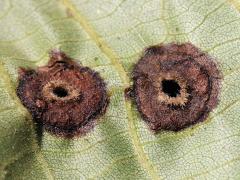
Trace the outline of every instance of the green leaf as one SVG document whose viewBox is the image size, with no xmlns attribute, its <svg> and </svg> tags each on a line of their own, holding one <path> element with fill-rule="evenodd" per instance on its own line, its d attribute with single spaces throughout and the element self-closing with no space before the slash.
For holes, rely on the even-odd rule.
<svg viewBox="0 0 240 180">
<path fill-rule="evenodd" d="M 240 112 L 240 90 L 240 71 L 240 22 L 239 1 L 211 0 L 137 0 L 117 0 L 111 1 L 81 0 L 0 0 L 0 7 L 0 172 L 0 179 L 147 179 L 240 179 Z M 206 121 L 195 126 L 176 133 L 163 131 L 157 134 L 150 132 L 147 126 L 140 117 L 135 105 L 124 99 L 124 89 L 131 84 L 130 75 L 133 64 L 137 62 L 145 47 L 156 44 L 174 42 L 191 42 L 217 59 L 224 77 L 219 105 L 210 115 Z M 71 57 L 79 60 L 84 66 L 88 66 L 99 72 L 106 81 L 111 98 L 110 105 L 105 115 L 95 128 L 84 137 L 71 140 L 62 139 L 45 132 L 42 137 L 41 145 L 37 143 L 37 137 L 31 116 L 21 104 L 15 93 L 18 75 L 17 71 L 20 66 L 33 68 L 48 63 L 48 52 L 54 48 L 59 48 L 65 52 Z"/>
</svg>

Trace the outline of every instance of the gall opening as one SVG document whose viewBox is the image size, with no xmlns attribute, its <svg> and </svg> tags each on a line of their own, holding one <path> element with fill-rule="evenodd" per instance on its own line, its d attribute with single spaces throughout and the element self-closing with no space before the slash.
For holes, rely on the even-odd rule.
<svg viewBox="0 0 240 180">
<path fill-rule="evenodd" d="M 163 80 L 162 83 L 162 91 L 170 97 L 177 97 L 180 93 L 181 88 L 178 83 L 174 80 Z"/>
<path fill-rule="evenodd" d="M 61 87 L 55 87 L 53 90 L 53 94 L 60 98 L 62 98 L 68 96 L 68 92 L 65 88 Z"/>
</svg>

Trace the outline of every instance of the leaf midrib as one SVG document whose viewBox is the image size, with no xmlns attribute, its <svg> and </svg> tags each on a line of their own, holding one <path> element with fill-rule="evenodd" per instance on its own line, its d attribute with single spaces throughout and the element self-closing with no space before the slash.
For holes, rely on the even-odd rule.
<svg viewBox="0 0 240 180">
<path fill-rule="evenodd" d="M 116 70 L 119 74 L 123 84 L 123 89 L 124 89 L 129 86 L 130 82 L 130 80 L 127 75 L 127 73 L 124 69 L 123 66 L 116 60 L 120 59 L 118 56 L 108 45 L 98 34 L 95 30 L 88 22 L 86 18 L 73 6 L 69 0 L 61 0 L 62 4 L 71 12 L 72 16 L 80 25 L 94 42 L 95 42 L 98 47 L 109 59 Z M 157 174 L 149 160 L 146 153 L 145 154 L 142 146 L 141 146 L 134 122 L 131 111 L 132 111 L 131 105 L 132 104 L 128 102 L 124 102 L 128 117 L 128 121 L 129 133 L 131 137 L 133 144 L 133 146 L 139 162 L 143 168 L 147 171 L 151 179 L 156 179 L 154 180 L 160 179 L 159 175 Z"/>
</svg>

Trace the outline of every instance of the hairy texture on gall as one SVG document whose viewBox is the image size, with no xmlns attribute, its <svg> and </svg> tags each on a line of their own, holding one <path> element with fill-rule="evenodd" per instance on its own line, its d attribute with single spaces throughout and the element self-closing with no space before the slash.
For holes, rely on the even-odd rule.
<svg viewBox="0 0 240 180">
<path fill-rule="evenodd" d="M 133 93 L 135 97 L 138 110 L 139 110 L 143 118 L 152 130 L 157 131 L 162 129 L 167 130 L 177 131 L 199 122 L 204 121 L 207 117 L 210 111 L 215 108 L 218 102 L 218 97 L 220 86 L 220 81 L 222 77 L 217 65 L 211 57 L 190 43 L 180 44 L 173 44 L 153 46 L 146 49 L 144 54 L 134 68 L 133 73 Z"/>
<path fill-rule="evenodd" d="M 98 74 L 89 68 L 80 66 L 65 54 L 62 52 L 55 50 L 50 53 L 50 60 L 48 64 L 35 70 L 28 70 L 21 68 L 19 71 L 19 84 L 17 90 L 17 94 L 23 104 L 30 112 L 34 120 L 42 125 L 47 131 L 60 136 L 71 138 L 78 135 L 83 135 L 93 128 L 98 117 L 104 113 L 108 103 L 108 98 L 106 90 L 106 86 L 104 82 Z"/>
</svg>

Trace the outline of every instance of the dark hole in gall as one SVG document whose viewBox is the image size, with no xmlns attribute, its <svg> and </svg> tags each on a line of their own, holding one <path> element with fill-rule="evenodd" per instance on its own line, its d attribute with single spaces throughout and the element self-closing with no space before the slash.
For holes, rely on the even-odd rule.
<svg viewBox="0 0 240 180">
<path fill-rule="evenodd" d="M 68 96 L 68 92 L 65 88 L 61 87 L 57 87 L 53 89 L 53 93 L 58 97 L 62 98 Z"/>
<path fill-rule="evenodd" d="M 180 90 L 181 88 L 178 83 L 174 80 L 163 80 L 162 83 L 162 89 L 164 93 L 171 97 L 175 97 L 180 94 Z"/>
</svg>

